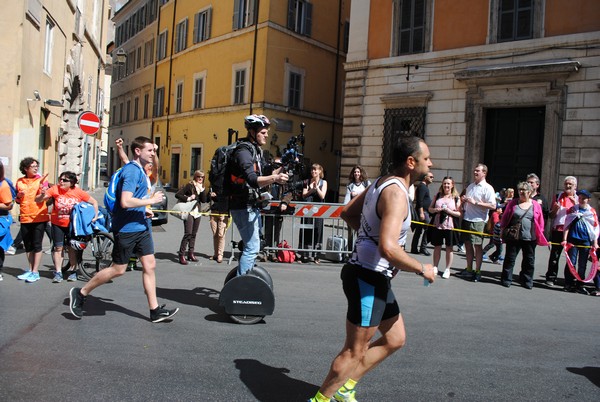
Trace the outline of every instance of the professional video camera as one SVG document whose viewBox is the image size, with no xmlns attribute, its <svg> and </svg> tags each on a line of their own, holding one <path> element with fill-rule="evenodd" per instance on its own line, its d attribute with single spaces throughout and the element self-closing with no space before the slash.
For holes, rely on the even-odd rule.
<svg viewBox="0 0 600 402">
<path fill-rule="evenodd" d="M 289 140 L 286 146 L 282 152 L 281 162 L 273 162 L 273 168 L 275 169 L 283 165 L 283 171 L 287 173 L 289 177 L 289 179 L 285 186 L 286 190 L 293 193 L 294 199 L 298 199 L 302 192 L 303 184 L 303 177 L 305 173 L 304 156 L 303 152 L 305 141 L 304 130 L 306 126 L 303 122 L 300 125 L 300 134 L 296 136 L 292 136 Z"/>
</svg>

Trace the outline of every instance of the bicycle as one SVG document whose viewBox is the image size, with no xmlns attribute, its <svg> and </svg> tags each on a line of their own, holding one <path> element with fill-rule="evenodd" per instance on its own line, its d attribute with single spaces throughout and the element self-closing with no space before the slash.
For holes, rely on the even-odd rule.
<svg viewBox="0 0 600 402">
<path fill-rule="evenodd" d="M 112 263 L 112 252 L 114 244 L 114 238 L 111 233 L 98 231 L 94 231 L 87 243 L 86 247 L 81 250 L 77 250 L 77 254 L 78 268 L 81 274 L 88 280 L 92 278 L 98 272 L 102 269 L 109 267 Z"/>
</svg>

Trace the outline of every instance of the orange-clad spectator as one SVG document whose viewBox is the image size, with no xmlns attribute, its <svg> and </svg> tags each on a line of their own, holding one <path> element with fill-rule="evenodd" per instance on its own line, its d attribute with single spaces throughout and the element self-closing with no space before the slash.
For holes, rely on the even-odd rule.
<svg viewBox="0 0 600 402">
<path fill-rule="evenodd" d="M 13 239 L 11 235 L 10 228 L 12 221 L 12 217 L 9 212 L 13 206 L 13 194 L 11 188 L 12 184 L 4 177 L 4 166 L 0 160 L 0 282 L 3 278 L 1 271 L 3 266 L 5 255 L 5 251 L 11 246 Z"/>
<path fill-rule="evenodd" d="M 27 258 L 28 268 L 23 274 L 16 277 L 20 280 L 24 280 L 28 283 L 32 283 L 40 280 L 39 270 L 42 254 L 42 243 L 46 224 L 49 220 L 48 208 L 45 202 L 36 202 L 35 198 L 42 190 L 48 188 L 48 183 L 46 180 L 47 174 L 42 177 L 38 173 L 39 163 L 35 158 L 28 157 L 23 159 L 20 163 L 19 169 L 24 176 L 18 179 L 15 185 L 17 193 L 16 201 L 20 206 L 20 214 L 21 230 Z"/>
<path fill-rule="evenodd" d="M 37 195 L 36 202 L 40 201 L 45 202 L 51 198 L 55 199 L 50 217 L 52 225 L 53 251 L 53 257 L 55 268 L 53 283 L 60 283 L 63 279 L 61 270 L 63 261 L 63 249 L 66 244 L 71 268 L 77 266 L 77 256 L 74 250 L 69 246 L 71 213 L 75 205 L 81 202 L 87 202 L 93 205 L 95 213 L 94 222 L 98 217 L 98 202 L 86 192 L 76 186 L 78 180 L 76 174 L 67 170 L 60 175 L 58 184 L 54 185 L 49 190 L 42 189 L 41 193 Z M 67 279 L 70 281 L 76 281 L 76 274 L 74 271 Z"/>
</svg>

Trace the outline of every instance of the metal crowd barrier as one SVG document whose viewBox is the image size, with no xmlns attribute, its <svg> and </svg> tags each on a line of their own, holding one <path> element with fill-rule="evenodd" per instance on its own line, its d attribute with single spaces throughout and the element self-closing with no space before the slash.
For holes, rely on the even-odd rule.
<svg viewBox="0 0 600 402">
<path fill-rule="evenodd" d="M 288 211 L 284 213 L 279 212 L 279 201 L 273 201 L 261 212 L 262 218 L 262 231 L 265 243 L 263 253 L 275 255 L 278 250 L 290 250 L 302 256 L 311 257 L 334 262 L 343 262 L 351 254 L 353 247 L 351 243 L 355 237 L 349 232 L 347 224 L 339 217 L 345 204 L 298 202 L 291 202 L 288 207 Z M 233 231 L 231 233 L 232 256 L 229 260 L 230 264 L 235 251 L 237 251 Z M 285 240 L 289 248 L 279 246 Z"/>
</svg>

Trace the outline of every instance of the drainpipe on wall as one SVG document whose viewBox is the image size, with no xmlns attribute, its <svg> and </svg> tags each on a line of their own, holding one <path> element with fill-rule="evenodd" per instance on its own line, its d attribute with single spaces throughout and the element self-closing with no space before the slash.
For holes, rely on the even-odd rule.
<svg viewBox="0 0 600 402">
<path fill-rule="evenodd" d="M 252 77 L 250 99 L 250 105 L 249 114 L 253 114 L 254 91 L 255 85 L 256 60 L 257 46 L 258 21 L 259 10 L 260 0 L 256 0 L 256 5 L 254 19 L 255 26 L 254 33 L 253 57 L 252 64 L 251 69 L 252 67 Z"/>
</svg>

